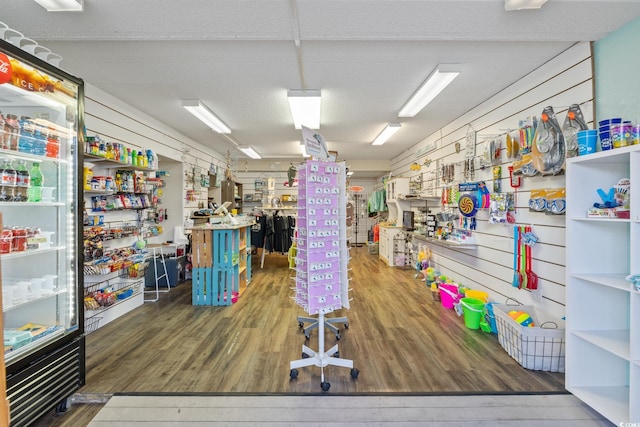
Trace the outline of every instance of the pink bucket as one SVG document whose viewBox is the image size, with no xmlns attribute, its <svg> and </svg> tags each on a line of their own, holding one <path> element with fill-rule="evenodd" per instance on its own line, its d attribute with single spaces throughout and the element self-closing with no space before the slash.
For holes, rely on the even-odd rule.
<svg viewBox="0 0 640 427">
<path fill-rule="evenodd" d="M 441 298 L 441 303 L 444 309 L 453 309 L 453 304 L 457 301 L 458 297 L 458 289 L 457 285 L 445 283 L 439 285 L 439 287 Z"/>
</svg>

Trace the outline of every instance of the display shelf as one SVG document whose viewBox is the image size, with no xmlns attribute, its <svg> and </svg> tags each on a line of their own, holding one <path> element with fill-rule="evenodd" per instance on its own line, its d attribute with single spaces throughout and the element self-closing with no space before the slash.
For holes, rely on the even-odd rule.
<svg viewBox="0 0 640 427">
<path fill-rule="evenodd" d="M 62 251 L 68 249 L 64 246 L 51 246 L 53 247 L 34 249 L 30 249 L 25 251 L 17 252 L 13 252 L 6 254 L 0 255 L 0 260 L 3 261 L 12 259 L 28 257 L 42 254 L 50 252 Z"/>
<path fill-rule="evenodd" d="M 615 424 L 640 422 L 640 411 L 631 403 L 640 399 L 640 372 L 636 363 L 640 355 L 640 299 L 632 284 L 624 279 L 630 274 L 640 274 L 640 223 L 636 220 L 640 213 L 640 200 L 632 195 L 630 201 L 631 219 L 588 217 L 587 212 L 600 198 L 597 191 L 600 187 L 606 191 L 624 178 L 630 179 L 633 191 L 640 179 L 640 145 L 628 147 L 567 159 L 566 181 L 567 197 L 566 246 L 566 324 L 567 342 L 566 357 L 567 365 L 565 383 L 568 390 Z"/>
<path fill-rule="evenodd" d="M 601 408 L 598 412 L 610 420 L 623 420 L 627 419 L 630 410 L 629 401 L 629 387 L 621 386 L 582 386 L 573 388 L 569 391 L 592 408 Z"/>
<path fill-rule="evenodd" d="M 630 360 L 630 353 L 629 330 L 625 329 L 626 330 L 576 330 L 570 333 L 598 347 L 610 352 L 615 355 L 626 360 Z"/>
<path fill-rule="evenodd" d="M 625 280 L 626 274 L 572 274 L 574 278 L 594 283 L 601 285 L 610 287 L 624 291 L 632 291 L 632 285 L 629 281 Z"/>
<path fill-rule="evenodd" d="M 100 242 L 110 242 L 108 251 L 114 252 L 131 246 L 131 241 L 138 236 L 145 238 L 159 235 L 154 225 L 144 224 L 149 218 L 143 212 L 159 208 L 159 203 L 153 203 L 153 193 L 157 187 L 163 186 L 163 182 L 155 178 L 149 178 L 147 172 L 155 172 L 154 168 L 139 166 L 85 153 L 84 160 L 93 163 L 94 176 L 110 176 L 114 179 L 113 190 L 85 190 L 84 195 L 88 214 L 103 216 L 105 223 L 87 226 L 101 228 L 105 231 L 99 234 Z M 84 280 L 84 297 L 91 297 L 100 290 L 116 293 L 124 297 L 114 301 L 109 305 L 105 305 L 95 308 L 90 298 L 85 304 L 85 322 L 98 313 L 103 318 L 96 327 L 100 328 L 144 303 L 143 291 L 144 287 L 144 267 L 140 267 L 140 277 L 128 277 L 128 266 L 105 274 L 93 274 L 90 265 L 85 269 Z M 114 209 L 95 210 L 91 207 L 103 207 L 104 203 L 99 196 L 107 196 L 130 200 L 131 206 Z M 144 257 L 135 254 L 121 260 L 130 261 L 134 264 L 145 266 Z M 99 251 L 97 256 L 85 252 L 85 260 L 99 259 L 102 255 Z M 84 242 L 91 241 L 95 237 L 86 232 Z M 119 206 L 112 200 L 113 206 Z M 117 191 L 129 189 L 133 191 Z M 91 229 L 85 228 L 85 232 Z"/>
<path fill-rule="evenodd" d="M 134 292 L 128 297 L 117 300 L 112 304 L 106 306 L 102 306 L 98 309 L 85 309 L 85 319 L 93 317 L 97 315 L 101 315 L 106 311 L 116 307 L 121 304 L 125 303 L 129 300 L 134 298 L 142 292 L 143 284 L 143 279 L 138 279 L 135 283 L 123 285 L 119 290 L 124 290 L 129 288 L 134 289 Z"/>
<path fill-rule="evenodd" d="M 581 217 L 580 216 L 576 217 L 570 218 L 575 221 L 598 222 L 600 222 L 617 223 L 615 222 L 628 223 L 632 221 L 630 219 L 620 218 L 596 217 L 586 217 L 588 216 Z M 586 216 L 586 211 L 585 214 Z"/>
<path fill-rule="evenodd" d="M 131 164 L 118 161 L 99 156 L 93 155 L 88 153 L 84 153 L 84 157 L 85 161 L 94 162 L 98 162 L 112 166 L 117 167 L 124 170 L 131 170 L 131 169 L 143 171 L 155 171 L 155 169 L 150 168 Z"/>
<path fill-rule="evenodd" d="M 0 202 L 0 207 L 10 207 L 14 208 L 27 207 L 62 207 L 66 205 L 61 202 Z"/>
<path fill-rule="evenodd" d="M 478 246 L 474 243 L 466 243 L 449 240 L 445 240 L 436 238 L 428 237 L 425 236 L 424 239 L 428 242 L 447 247 L 454 247 L 460 249 L 474 249 Z"/>
<path fill-rule="evenodd" d="M 53 162 L 59 164 L 67 164 L 68 162 L 66 159 L 35 155 L 28 153 L 13 150 L 9 150 L 0 148 L 0 156 L 4 158 L 4 157 L 8 157 L 19 160 L 24 160 L 32 162 Z"/>
<path fill-rule="evenodd" d="M 61 290 L 56 290 L 50 293 L 41 295 L 41 296 L 34 298 L 28 299 L 24 301 L 16 303 L 13 303 L 9 306 L 3 304 L 3 312 L 9 312 L 13 310 L 19 309 L 24 306 L 39 302 L 40 301 L 56 297 L 67 292 L 66 288 Z"/>
<path fill-rule="evenodd" d="M 60 337 L 64 335 L 64 328 L 60 328 L 46 335 L 47 336 L 35 340 L 19 348 L 4 354 L 5 359 L 5 363 L 10 363 L 15 360 L 26 354 L 28 354 L 48 343 L 51 339 L 55 339 L 56 337 Z"/>
</svg>

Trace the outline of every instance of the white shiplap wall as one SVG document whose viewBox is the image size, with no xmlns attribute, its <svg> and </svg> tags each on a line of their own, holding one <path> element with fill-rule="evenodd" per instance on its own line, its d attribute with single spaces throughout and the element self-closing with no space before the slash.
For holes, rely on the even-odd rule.
<svg viewBox="0 0 640 427">
<path fill-rule="evenodd" d="M 469 125 L 477 132 L 476 156 L 483 154 L 486 141 L 498 135 L 505 135 L 508 131 L 518 129 L 518 121 L 534 115 L 539 117 L 545 105 L 553 107 L 561 127 L 569 105 L 579 103 L 589 126 L 593 129 L 593 86 L 591 46 L 580 42 L 505 89 L 392 160 L 393 176 L 410 176 L 435 170 L 438 158 L 441 163 L 454 163 L 464 159 L 464 151 L 455 153 L 454 143 L 459 141 L 464 150 L 466 133 Z M 504 302 L 511 297 L 525 304 L 537 305 L 555 316 L 564 316 L 565 296 L 564 278 L 565 274 L 565 217 L 532 212 L 527 209 L 530 189 L 565 187 L 565 176 L 561 175 L 552 177 L 523 177 L 517 196 L 516 222 L 520 225 L 531 225 L 541 241 L 532 248 L 532 270 L 538 274 L 543 300 L 537 303 L 528 291 L 512 287 L 513 269 L 513 225 L 490 225 L 486 209 L 477 214 L 476 250 L 459 250 L 432 245 L 433 260 L 441 272 L 468 287 L 487 291 L 495 302 Z M 502 152 L 502 191 L 511 191 L 507 167 L 511 164 L 506 158 L 506 150 Z M 483 170 L 476 170 L 475 181 L 484 180 L 490 190 L 494 187 L 491 167 Z M 409 165 L 415 161 L 421 164 L 427 156 L 433 161 L 419 172 L 410 172 Z M 434 143 L 438 149 L 427 154 L 417 155 L 422 149 Z M 438 181 L 438 194 L 442 186 Z"/>
<path fill-rule="evenodd" d="M 88 136 L 98 135 L 105 140 L 123 143 L 127 146 L 154 150 L 161 157 L 160 169 L 171 171 L 171 177 L 166 180 L 167 184 L 162 202 L 164 208 L 168 209 L 169 215 L 168 221 L 163 224 L 166 232 L 159 240 L 173 240 L 172 230 L 174 226 L 182 226 L 185 218 L 202 203 L 207 206 L 207 189 L 197 191 L 198 197 L 195 202 L 186 202 L 186 190 L 193 187 L 187 181 L 185 174 L 196 168 L 198 172 L 207 173 L 211 163 L 224 167 L 226 163 L 225 156 L 218 151 L 193 141 L 142 112 L 121 101 L 89 83 L 85 83 L 85 119 Z M 220 152 L 225 151 L 227 148 L 221 147 Z"/>
</svg>

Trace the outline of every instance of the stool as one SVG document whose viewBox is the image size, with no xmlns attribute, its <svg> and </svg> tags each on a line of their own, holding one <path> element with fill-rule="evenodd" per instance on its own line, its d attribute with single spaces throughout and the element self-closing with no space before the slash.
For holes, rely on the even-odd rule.
<svg viewBox="0 0 640 427">
<path fill-rule="evenodd" d="M 151 250 L 153 254 L 152 260 L 154 265 L 155 290 L 145 291 L 143 293 L 155 293 L 156 296 L 155 299 L 144 299 L 144 302 L 155 302 L 159 300 L 159 293 L 165 293 L 170 291 L 170 286 L 163 250 L 163 245 L 159 244 L 151 244 L 146 247 Z M 164 274 L 158 276 L 158 267 L 156 261 L 159 252 L 160 260 Z M 167 286 L 167 290 L 159 290 L 159 280 L 164 278 Z"/>
</svg>

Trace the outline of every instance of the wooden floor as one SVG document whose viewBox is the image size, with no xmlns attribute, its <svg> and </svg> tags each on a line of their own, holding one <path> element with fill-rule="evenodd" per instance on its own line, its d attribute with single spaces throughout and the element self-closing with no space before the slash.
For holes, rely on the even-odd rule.
<svg viewBox="0 0 640 427">
<path fill-rule="evenodd" d="M 108 397 L 115 393 L 247 393 L 322 394 L 319 367 L 302 368 L 296 381 L 289 378 L 289 362 L 300 358 L 305 338 L 296 321 L 297 316 L 306 314 L 291 298 L 293 284 L 285 255 L 268 254 L 263 270 L 254 261 L 254 275 L 251 284 L 235 305 L 228 307 L 193 307 L 189 282 L 179 285 L 155 303 L 148 303 L 87 336 L 87 384 L 78 392 L 79 401 L 83 396 Z M 350 328 L 342 331 L 339 343 L 340 357 L 353 360 L 361 375 L 353 380 L 348 369 L 328 366 L 325 370 L 326 381 L 331 383 L 329 394 L 345 393 L 352 395 L 378 393 L 434 394 L 553 393 L 564 392 L 564 374 L 525 370 L 501 348 L 495 335 L 467 329 L 454 311 L 444 309 L 434 301 L 424 283 L 415 279 L 413 270 L 391 269 L 362 247 L 351 250 L 352 299 L 351 309 L 336 313 L 348 317 Z M 67 413 L 47 416 L 42 425 L 61 426 L 86 426 L 105 403 L 73 405 Z M 306 345 L 317 348 L 317 330 Z M 327 347 L 336 343 L 334 335 L 327 334 Z"/>
</svg>

